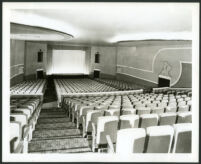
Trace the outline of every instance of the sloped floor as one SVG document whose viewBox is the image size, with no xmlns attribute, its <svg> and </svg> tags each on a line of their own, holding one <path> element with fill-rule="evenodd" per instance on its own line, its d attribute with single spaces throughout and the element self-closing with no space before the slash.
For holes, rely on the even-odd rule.
<svg viewBox="0 0 201 164">
<path fill-rule="evenodd" d="M 82 153 L 91 152 L 91 149 L 88 141 L 87 138 L 83 138 L 79 129 L 76 128 L 75 124 L 71 122 L 62 109 L 53 107 L 54 108 L 44 108 L 42 109 L 36 125 L 35 131 L 33 133 L 33 137 L 30 143 L 29 144 L 29 148 L 28 152 L 31 153 Z"/>
<path fill-rule="evenodd" d="M 32 137 L 33 137 L 29 144 L 28 152 L 31 153 L 84 153 L 91 152 L 91 149 L 89 144 L 90 142 L 86 139 L 88 138 L 83 138 L 79 129 L 77 129 L 75 123 L 72 123 L 65 113 L 65 112 L 62 108 L 58 108 L 57 105 L 57 101 L 56 92 L 53 80 L 52 78 L 48 78 L 47 83 L 47 87 L 45 92 L 44 97 L 42 108 Z"/>
</svg>

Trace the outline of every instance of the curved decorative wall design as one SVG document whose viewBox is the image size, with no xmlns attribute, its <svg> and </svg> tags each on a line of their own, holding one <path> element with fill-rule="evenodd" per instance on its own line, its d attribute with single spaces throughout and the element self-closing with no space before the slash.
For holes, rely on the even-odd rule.
<svg viewBox="0 0 201 164">
<path fill-rule="evenodd" d="M 142 69 L 142 68 L 125 65 L 118 64 L 117 67 L 117 73 L 132 76 L 136 78 L 142 79 L 149 82 L 153 83 L 158 84 L 158 77 L 161 73 L 161 72 L 164 68 L 163 69 L 164 65 L 165 62 L 167 66 L 169 70 L 168 69 L 168 74 L 171 78 L 171 82 L 170 85 L 173 86 L 178 82 L 181 76 L 182 70 L 182 63 L 191 63 L 191 59 L 192 49 L 191 47 L 169 47 L 167 48 L 162 48 L 157 51 L 153 56 L 152 54 L 152 59 L 150 62 L 146 62 L 146 58 L 144 59 L 147 66 L 151 64 L 151 69 Z M 134 58 L 136 57 L 126 55 L 126 60 L 129 60 L 129 58 Z"/>
</svg>

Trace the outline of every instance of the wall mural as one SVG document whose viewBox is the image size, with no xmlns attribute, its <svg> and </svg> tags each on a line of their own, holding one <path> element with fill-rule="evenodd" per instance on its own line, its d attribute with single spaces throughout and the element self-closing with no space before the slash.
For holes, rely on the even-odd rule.
<svg viewBox="0 0 201 164">
<path fill-rule="evenodd" d="M 168 76 L 166 77 L 171 77 L 170 70 L 171 72 L 172 66 L 166 61 L 163 62 L 163 67 L 160 73 L 159 74 L 159 75 Z"/>
<path fill-rule="evenodd" d="M 179 80 L 182 72 L 182 63 L 185 62 L 191 63 L 192 51 L 191 47 L 186 47 L 182 46 L 178 48 L 177 45 L 169 47 L 156 46 L 140 47 L 139 56 L 135 57 L 131 54 L 133 54 L 132 48 L 128 47 L 124 47 L 124 49 L 119 51 L 117 55 L 117 74 L 118 73 L 132 76 L 132 77 L 147 81 L 154 84 L 158 84 L 158 76 L 161 75 L 171 77 L 171 82 L 170 86 L 174 86 Z M 191 80 L 191 72 L 187 73 L 189 74 L 185 74 L 186 78 Z M 145 67 L 149 67 L 147 66 L 151 66 L 151 69 L 145 69 Z M 130 64 L 126 64 L 126 60 L 130 62 Z M 150 53 L 148 56 L 146 52 Z M 186 86 L 188 85 L 187 83 Z"/>
</svg>

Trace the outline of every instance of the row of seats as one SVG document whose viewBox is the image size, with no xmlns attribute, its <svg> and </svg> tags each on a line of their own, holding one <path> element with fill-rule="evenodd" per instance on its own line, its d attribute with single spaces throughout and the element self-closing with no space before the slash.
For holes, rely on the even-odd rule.
<svg viewBox="0 0 201 164">
<path fill-rule="evenodd" d="M 65 95 L 74 94 L 78 94 L 79 97 L 79 94 L 93 93 L 108 92 L 114 91 L 118 91 L 118 89 L 116 89 L 105 84 L 100 83 L 96 81 L 87 78 L 81 79 L 54 79 L 54 83 L 56 88 L 57 97 L 58 101 L 58 106 L 60 106 L 62 99 L 63 96 Z"/>
<path fill-rule="evenodd" d="M 192 121 L 191 107 L 186 108 L 182 108 L 179 103 L 184 101 L 190 105 L 191 98 L 186 95 L 182 94 L 183 95 L 147 93 L 145 94 L 139 94 L 119 96 L 112 96 L 92 97 L 70 98 L 65 98 L 63 102 L 63 106 L 66 111 L 68 116 L 72 118 L 72 121 L 77 123 L 77 128 L 82 127 L 83 135 L 89 137 L 92 133 L 93 142 L 92 146 L 94 151 L 98 148 L 100 148 L 107 143 L 105 134 L 109 133 L 110 135 L 114 134 L 114 123 L 117 131 L 118 129 L 143 128 L 147 128 L 153 126 L 164 126 L 183 123 L 191 123 Z M 176 105 L 168 106 L 169 101 L 173 101 Z M 114 122 L 114 120 L 109 120 L 113 117 L 118 119 Z M 97 134 L 96 131 L 102 131 Z M 166 106 L 162 104 L 166 102 Z M 149 108 L 148 104 L 152 104 Z M 146 153 L 145 149 L 142 150 Z M 101 121 L 97 121 L 100 119 Z"/>
<path fill-rule="evenodd" d="M 77 123 L 79 127 L 79 122 L 82 121 L 82 117 L 85 116 L 87 111 L 95 109 L 96 110 L 100 110 L 100 109 L 105 111 L 107 115 L 120 115 L 120 108 L 122 112 L 121 114 L 139 114 L 137 115 L 145 114 L 156 113 L 158 114 L 176 112 L 189 112 L 190 114 L 191 108 L 191 98 L 183 95 L 179 95 L 175 98 L 170 100 L 176 100 L 174 101 L 169 104 L 166 102 L 162 102 L 166 100 L 168 101 L 168 99 L 162 99 L 161 94 L 134 94 L 136 95 L 118 96 L 113 96 L 93 97 L 71 98 L 65 98 L 63 102 L 63 106 L 64 106 L 68 113 L 69 117 L 72 117 L 73 121 L 77 118 Z M 153 99 L 152 101 L 148 101 L 145 97 L 149 97 L 151 95 Z M 162 98 L 165 98 L 164 94 Z M 185 100 L 186 98 L 186 101 L 182 101 Z M 172 94 L 171 97 L 173 97 Z"/>
<path fill-rule="evenodd" d="M 151 90 L 155 93 L 161 93 L 172 94 L 179 95 L 186 94 L 186 95 L 191 97 L 192 95 L 192 89 L 190 88 L 175 88 L 165 87 L 161 87 L 159 88 L 154 88 Z"/>
<path fill-rule="evenodd" d="M 59 87 L 60 92 L 65 93 L 78 93 L 95 92 L 103 92 L 112 91 L 116 91 L 118 90 L 114 88 L 104 84 L 98 82 L 90 79 L 84 78 L 86 79 L 55 79 L 56 87 Z"/>
<path fill-rule="evenodd" d="M 32 138 L 32 134 L 35 129 L 35 126 L 40 113 L 41 107 L 41 100 L 38 98 L 11 98 L 10 103 L 10 152 L 13 153 L 27 153 L 28 151 L 28 143 Z"/>
<path fill-rule="evenodd" d="M 43 94 L 46 83 L 46 80 L 39 79 L 41 80 L 24 81 L 15 85 L 10 88 L 10 94 L 13 95 L 32 95 Z"/>
<path fill-rule="evenodd" d="M 146 128 L 133 128 L 120 130 L 116 130 L 115 121 L 115 116 L 113 119 L 113 130 L 107 131 L 109 129 L 105 129 L 103 132 L 102 129 L 98 129 L 99 127 L 95 128 L 98 130 L 93 134 L 95 145 L 94 150 L 98 147 L 103 143 L 103 138 L 98 137 L 100 133 L 104 135 L 106 139 L 108 147 L 105 152 L 114 153 L 126 154 L 133 153 L 191 153 L 192 126 L 192 123 L 179 124 L 159 126 L 153 126 Z M 101 150 L 103 149 L 98 149 Z"/>
<path fill-rule="evenodd" d="M 112 87 L 116 88 L 120 90 L 130 90 L 143 89 L 147 88 L 147 86 L 134 84 L 135 83 L 120 81 L 121 80 L 106 79 L 96 78 L 95 80 L 99 82 L 104 83 Z"/>
<path fill-rule="evenodd" d="M 134 128 L 145 128 L 150 126 L 154 126 L 171 125 L 178 123 L 191 123 L 192 121 L 192 113 L 190 112 L 167 113 L 159 114 L 144 114 L 140 115 L 132 114 L 125 114 L 119 115 L 119 111 L 116 110 L 114 113 L 114 110 L 112 115 L 111 112 L 107 110 L 88 110 L 85 115 L 82 116 L 82 120 L 80 120 L 83 130 L 83 136 L 90 135 L 92 131 L 92 123 L 96 124 L 99 117 L 101 117 L 106 116 L 104 117 L 111 116 L 118 116 L 119 118 L 119 123 L 118 121 L 119 127 L 119 129 Z"/>
</svg>

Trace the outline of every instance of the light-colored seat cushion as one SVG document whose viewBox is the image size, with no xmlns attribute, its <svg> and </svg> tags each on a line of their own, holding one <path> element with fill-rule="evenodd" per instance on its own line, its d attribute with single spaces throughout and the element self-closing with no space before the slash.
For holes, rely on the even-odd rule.
<svg viewBox="0 0 201 164">
<path fill-rule="evenodd" d="M 145 141 L 146 133 L 144 128 L 131 128 L 133 129 L 128 129 L 118 130 L 117 133 L 116 151 L 116 153 L 121 154 L 139 153 L 142 153 L 144 150 L 144 145 Z"/>
<path fill-rule="evenodd" d="M 192 123 L 192 112 L 178 112 L 177 115 L 177 123 Z"/>
<path fill-rule="evenodd" d="M 180 124 L 175 124 L 173 125 L 175 133 L 174 134 L 174 141 L 173 148 L 172 152 L 175 153 L 191 153 L 191 149 L 192 149 L 191 147 L 192 143 L 191 145 L 192 139 L 192 124 L 190 123 L 184 123 Z"/>
<path fill-rule="evenodd" d="M 146 131 L 147 131 L 147 137 L 146 141 L 147 141 L 145 149 L 145 153 L 169 153 L 171 149 L 172 140 L 173 140 L 174 131 L 173 127 L 168 125 L 163 125 L 165 126 L 156 126 L 148 127 Z"/>
<path fill-rule="evenodd" d="M 140 116 L 140 120 L 139 127 L 142 128 L 146 128 L 152 126 L 157 126 L 158 124 L 158 115 L 156 114 L 143 114 L 141 115 Z"/>
<path fill-rule="evenodd" d="M 176 123 L 177 115 L 175 112 L 171 112 L 167 113 L 163 113 L 159 115 L 159 125 L 172 125 Z"/>
<path fill-rule="evenodd" d="M 155 113 L 159 114 L 164 113 L 165 110 L 164 107 L 160 107 L 162 106 L 158 107 L 155 107 L 151 109 L 151 113 Z"/>
<path fill-rule="evenodd" d="M 139 124 L 139 116 L 134 114 L 132 115 L 121 115 L 120 118 L 120 129 L 131 128 L 138 128 Z"/>
<path fill-rule="evenodd" d="M 109 110 L 105 110 L 105 116 L 119 116 L 120 114 L 120 109 L 107 109 Z"/>
<path fill-rule="evenodd" d="M 105 144 L 107 143 L 106 139 L 106 135 L 109 135 L 113 143 L 117 142 L 116 141 L 117 130 L 119 118 L 118 116 L 101 116 L 103 117 L 98 117 L 97 124 L 97 128 L 96 143 L 97 145 L 101 144 Z"/>
<path fill-rule="evenodd" d="M 138 116 L 139 115 L 146 114 L 150 114 L 151 110 L 151 108 L 149 107 L 139 107 L 137 108 L 136 108 Z"/>
</svg>

